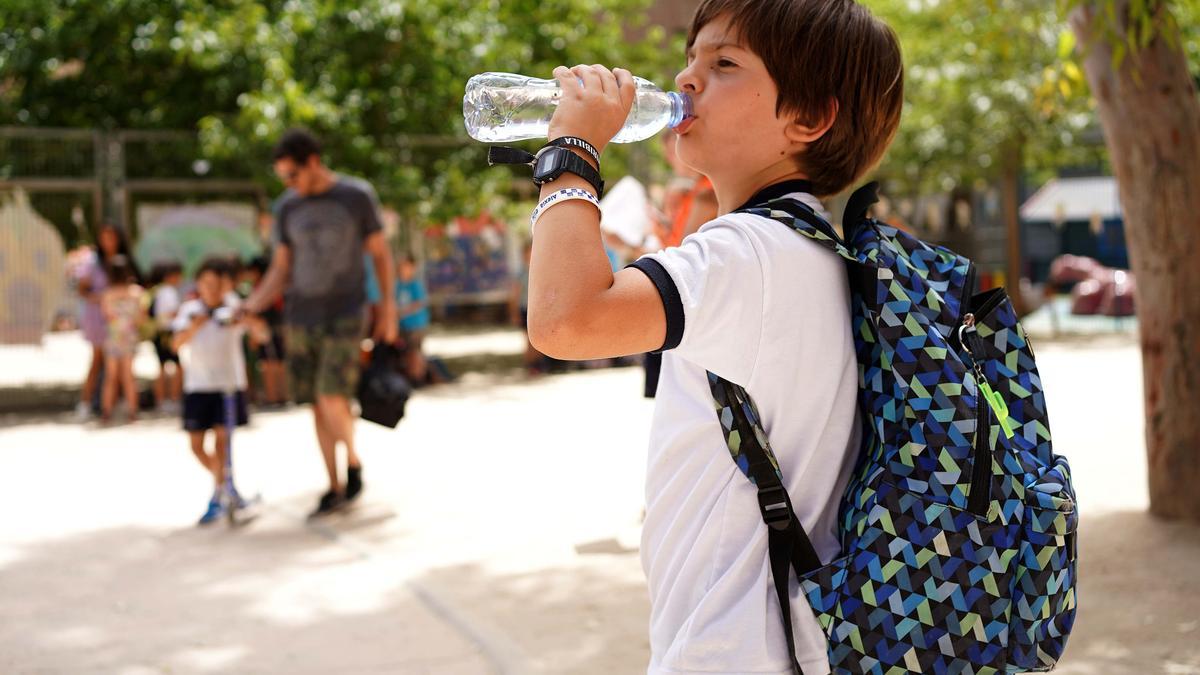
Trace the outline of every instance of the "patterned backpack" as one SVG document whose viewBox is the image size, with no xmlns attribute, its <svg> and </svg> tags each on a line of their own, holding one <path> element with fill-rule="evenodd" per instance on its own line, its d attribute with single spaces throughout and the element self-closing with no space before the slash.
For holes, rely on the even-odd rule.
<svg viewBox="0 0 1200 675">
<path fill-rule="evenodd" d="M 971 261 L 865 216 L 878 188 L 874 182 L 856 191 L 846 207 L 846 245 L 823 219 L 802 202 L 780 197 L 741 210 L 777 220 L 848 260 L 863 432 L 860 454 L 839 510 L 840 557 L 822 564 L 792 510 L 778 466 L 753 401 L 742 387 L 708 373 L 720 422 L 736 465 L 757 486 L 761 514 L 768 528 L 771 567 L 793 666 L 798 674 L 787 589 L 792 569 L 827 638 L 829 662 L 835 673 L 995 673 L 1051 670 L 1062 654 L 1075 614 L 1077 516 L 1067 460 L 1052 453 L 1045 402 L 1033 352 L 1003 289 L 974 293 L 975 271 Z"/>
</svg>

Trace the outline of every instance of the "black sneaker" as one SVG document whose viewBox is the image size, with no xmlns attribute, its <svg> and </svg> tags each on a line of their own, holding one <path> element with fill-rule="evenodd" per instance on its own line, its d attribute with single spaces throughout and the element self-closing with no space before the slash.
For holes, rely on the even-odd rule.
<svg viewBox="0 0 1200 675">
<path fill-rule="evenodd" d="M 348 502 L 357 498 L 363 490 L 363 484 L 361 476 L 362 470 L 362 466 L 349 466 L 347 469 L 347 480 L 345 490 L 345 500 Z"/>
<path fill-rule="evenodd" d="M 309 518 L 316 518 L 330 513 L 335 511 L 346 503 L 345 498 L 341 495 L 332 490 L 323 494 L 316 509 L 309 516 Z"/>
</svg>

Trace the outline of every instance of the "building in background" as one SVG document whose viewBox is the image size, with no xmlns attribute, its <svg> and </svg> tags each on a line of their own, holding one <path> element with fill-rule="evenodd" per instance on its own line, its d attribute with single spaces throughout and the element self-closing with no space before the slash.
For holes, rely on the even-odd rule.
<svg viewBox="0 0 1200 675">
<path fill-rule="evenodd" d="M 1071 254 L 1093 258 L 1109 268 L 1129 269 L 1128 252 L 1125 241 L 1123 219 L 1116 180 L 1110 176 L 1057 177 L 1046 183 L 1021 206 L 1020 212 L 1023 225 L 1023 252 L 1030 278 L 1035 282 L 1047 279 L 1051 261 L 1059 255 Z"/>
</svg>

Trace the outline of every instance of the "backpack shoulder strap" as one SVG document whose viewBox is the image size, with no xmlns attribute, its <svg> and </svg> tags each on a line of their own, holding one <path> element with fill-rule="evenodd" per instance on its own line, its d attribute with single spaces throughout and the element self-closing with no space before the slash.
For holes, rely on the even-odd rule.
<svg viewBox="0 0 1200 675">
<path fill-rule="evenodd" d="M 782 482 L 782 475 L 760 420 L 759 413 L 744 388 L 708 371 L 709 386 L 717 407 L 717 414 L 733 461 L 756 488 L 761 517 L 768 528 L 768 544 L 772 575 L 794 674 L 803 675 L 796 657 L 790 607 L 789 580 L 793 570 L 798 577 L 819 568 L 822 564 L 807 534 L 793 511 L 789 496 Z"/>
<path fill-rule="evenodd" d="M 844 239 L 838 235 L 833 226 L 807 204 L 790 197 L 777 197 L 745 205 L 737 211 L 762 216 L 785 224 L 801 234 L 829 249 L 849 262 L 862 263 L 866 262 L 849 247 L 848 242 L 853 242 L 858 231 L 868 220 L 867 214 L 870 206 L 878 202 L 878 182 L 870 182 L 860 187 L 849 197 L 843 215 Z"/>
<path fill-rule="evenodd" d="M 870 206 L 878 201 L 877 192 L 879 183 L 873 182 L 860 187 L 849 198 L 843 217 L 844 241 L 837 233 L 834 228 L 809 205 L 796 199 L 784 196 L 749 203 L 737 211 L 775 220 L 824 247 L 842 258 L 848 263 L 846 267 L 851 289 L 869 298 L 875 297 L 875 285 L 880 265 L 878 245 L 869 236 L 860 238 L 860 230 L 871 227 L 867 213 Z M 846 242 L 854 243 L 853 250 Z"/>
<path fill-rule="evenodd" d="M 879 184 L 876 180 L 857 188 L 849 198 L 843 213 L 843 225 L 846 241 L 854 241 L 857 228 L 867 221 L 869 208 L 879 201 L 878 193 Z"/>
<path fill-rule="evenodd" d="M 806 204 L 795 199 L 782 197 L 761 204 L 743 208 L 738 212 L 756 215 L 778 221 L 849 261 L 857 263 L 857 258 L 843 242 L 832 226 Z"/>
<path fill-rule="evenodd" d="M 790 499 L 782 480 L 782 475 L 757 409 L 744 388 L 709 372 L 707 376 L 720 424 L 733 460 L 738 468 L 756 488 L 761 517 L 768 528 L 768 545 L 772 574 L 794 673 L 803 675 L 796 657 L 790 607 L 789 581 L 792 572 L 802 576 L 821 567 L 822 563 L 801 523 L 794 513 Z M 831 225 L 807 204 L 784 195 L 752 201 L 737 211 L 773 219 L 784 224 L 850 262 L 869 265 L 850 250 Z M 871 183 L 855 191 L 848 202 L 844 218 L 847 240 L 853 241 L 858 228 L 866 221 L 867 210 L 876 200 L 877 183 Z"/>
</svg>

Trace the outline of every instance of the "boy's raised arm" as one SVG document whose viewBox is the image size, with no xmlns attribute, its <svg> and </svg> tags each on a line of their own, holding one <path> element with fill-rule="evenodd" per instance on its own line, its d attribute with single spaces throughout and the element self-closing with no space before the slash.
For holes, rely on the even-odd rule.
<svg viewBox="0 0 1200 675">
<path fill-rule="evenodd" d="M 583 201 L 567 201 L 545 211 L 534 228 L 529 280 L 529 337 L 532 345 L 547 356 L 563 359 L 591 359 L 642 353 L 662 348 L 665 340 L 666 319 L 662 300 L 656 287 L 643 272 L 631 268 L 613 274 L 603 247 L 597 207 Z M 551 122 L 549 137 L 577 136 L 601 150 L 622 127 L 636 94 L 631 73 L 623 70 L 610 71 L 602 66 L 577 66 L 572 69 L 560 67 L 553 72 L 562 89 L 562 98 Z M 542 186 L 541 199 L 567 187 L 595 191 L 586 180 L 566 172 L 560 177 Z M 591 163 L 592 159 L 584 151 L 577 151 L 579 155 Z"/>
</svg>

